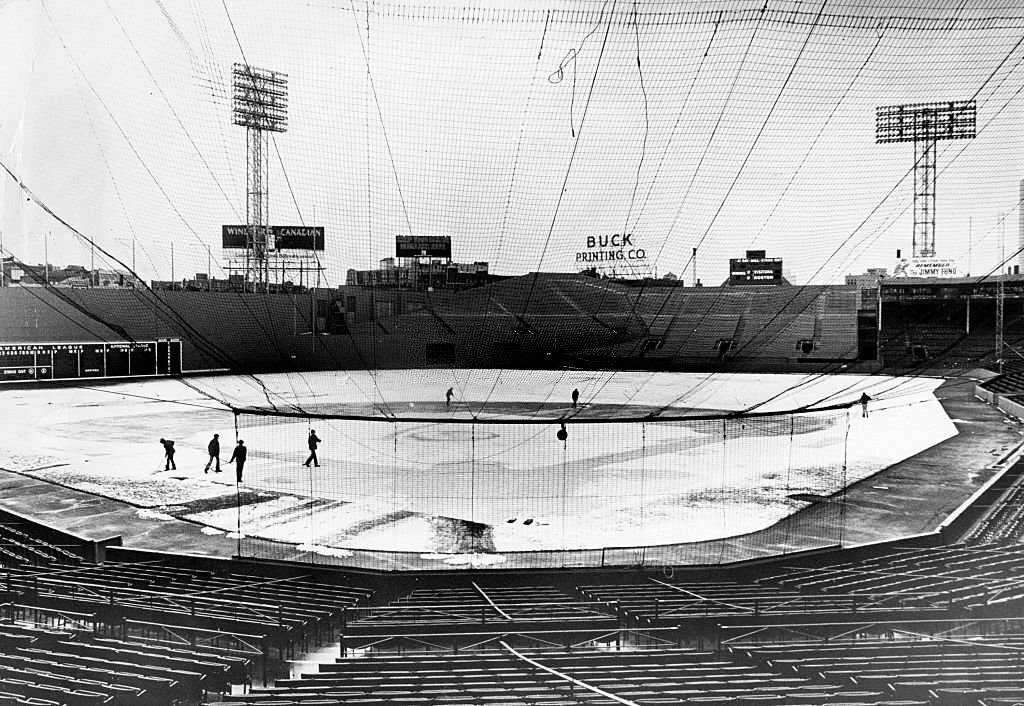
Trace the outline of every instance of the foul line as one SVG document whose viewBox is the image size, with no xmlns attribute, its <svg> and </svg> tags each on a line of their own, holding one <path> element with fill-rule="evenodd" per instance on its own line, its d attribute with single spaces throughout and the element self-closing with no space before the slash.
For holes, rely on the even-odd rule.
<svg viewBox="0 0 1024 706">
<path fill-rule="evenodd" d="M 586 683 L 540 663 L 520 653 L 503 641 L 499 641 L 499 644 L 509 652 L 518 658 L 536 667 L 573 684 L 609 699 L 628 706 L 639 706 L 637 703 L 610 693 L 590 684 Z"/>
</svg>

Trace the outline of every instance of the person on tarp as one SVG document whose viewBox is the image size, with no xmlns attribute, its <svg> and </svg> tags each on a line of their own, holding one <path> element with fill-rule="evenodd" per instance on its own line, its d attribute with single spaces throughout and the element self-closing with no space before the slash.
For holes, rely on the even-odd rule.
<svg viewBox="0 0 1024 706">
<path fill-rule="evenodd" d="M 446 408 L 450 408 L 451 401 L 454 394 L 453 387 L 449 387 L 446 392 Z"/>
<path fill-rule="evenodd" d="M 168 470 L 176 469 L 174 458 L 175 450 L 174 445 L 174 441 L 161 438 L 160 442 L 164 449 L 165 453 L 165 471 Z"/>
<path fill-rule="evenodd" d="M 241 484 L 243 476 L 243 470 L 247 455 L 247 449 L 244 445 L 244 441 L 239 438 L 237 445 L 234 449 L 231 458 L 229 459 L 229 463 L 234 462 L 236 463 L 236 482 Z"/>
<path fill-rule="evenodd" d="M 574 389 L 571 394 L 572 402 L 572 407 L 576 409 L 580 394 L 578 389 Z"/>
<path fill-rule="evenodd" d="M 317 437 L 315 430 L 311 429 L 308 438 L 308 446 L 310 453 L 303 465 L 308 468 L 312 462 L 317 468 L 319 464 L 316 452 L 319 444 L 322 440 Z"/>
<path fill-rule="evenodd" d="M 208 450 L 209 458 L 203 472 L 208 474 L 211 464 L 215 464 L 215 472 L 217 473 L 221 472 L 219 455 L 220 451 L 219 434 L 215 433 L 208 444 Z"/>
<path fill-rule="evenodd" d="M 868 410 L 868 403 L 870 402 L 871 398 L 865 391 L 861 396 L 859 400 L 862 410 L 862 417 L 865 418 L 869 417 Z"/>
</svg>

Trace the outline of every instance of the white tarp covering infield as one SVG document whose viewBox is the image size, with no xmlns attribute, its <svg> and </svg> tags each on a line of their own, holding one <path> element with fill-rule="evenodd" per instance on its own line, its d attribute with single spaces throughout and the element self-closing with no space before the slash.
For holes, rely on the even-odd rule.
<svg viewBox="0 0 1024 706">
<path fill-rule="evenodd" d="M 697 541 L 736 535 L 764 528 L 808 504 L 792 495 L 828 495 L 957 433 L 933 393 L 941 380 L 844 375 L 722 375 L 634 372 L 409 370 L 370 372 L 343 371 L 250 377 L 217 377 L 125 383 L 95 388 L 4 389 L 4 424 L 0 426 L 0 466 L 231 531 L 310 546 L 428 552 L 499 551 L 627 546 Z M 251 451 L 242 489 L 255 501 L 234 506 L 233 469 L 204 476 L 206 441 L 218 431 L 225 462 L 235 441 L 233 416 L 218 399 L 236 406 L 368 415 L 375 410 L 400 418 L 431 417 L 440 421 L 377 421 L 240 416 L 240 432 Z M 596 418 L 690 415 L 755 408 L 760 413 L 854 401 L 866 390 L 873 399 L 867 419 L 859 410 L 693 422 L 578 422 Z M 322 438 L 319 469 L 303 468 L 309 426 Z M 178 472 L 164 472 L 159 437 L 176 440 Z M 561 418 L 571 418 L 565 444 L 554 438 Z M 469 424 L 472 418 L 517 420 L 515 424 Z M 580 408 L 572 409 L 568 392 L 580 389 Z M 445 407 L 444 391 L 454 389 L 452 408 Z"/>
</svg>

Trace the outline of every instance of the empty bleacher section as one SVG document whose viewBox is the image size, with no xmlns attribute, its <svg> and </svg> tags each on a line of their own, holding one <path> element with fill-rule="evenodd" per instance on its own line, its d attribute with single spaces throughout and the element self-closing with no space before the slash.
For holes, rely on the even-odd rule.
<svg viewBox="0 0 1024 706">
<path fill-rule="evenodd" d="M 807 370 L 809 364 L 825 364 L 855 360 L 858 354 L 857 293 L 853 288 L 807 287 L 699 288 L 634 288 L 636 295 L 633 309 L 642 319 L 644 329 L 641 338 L 587 351 L 585 357 L 596 360 L 607 358 L 622 364 L 650 364 L 681 369 L 701 369 L 718 366 Z"/>
<path fill-rule="evenodd" d="M 19 530 L 0 526 L 0 535 L 17 538 L 0 563 L 0 698 L 44 699 L 46 703 L 196 703 L 206 691 L 225 692 L 230 684 L 244 684 L 251 680 L 251 665 L 256 664 L 264 681 L 278 673 L 286 659 L 338 638 L 345 610 L 367 601 L 372 589 L 314 580 L 293 570 L 271 579 L 260 575 L 263 571 L 244 564 L 213 562 L 214 568 L 189 568 L 157 560 L 95 563 L 81 558 L 88 551 L 51 545 L 39 538 L 47 531 L 28 522 Z"/>
<path fill-rule="evenodd" d="M 997 321 L 996 283 L 990 278 L 973 281 L 946 283 L 940 280 L 922 283 L 891 281 L 883 287 L 880 317 L 879 347 L 881 360 L 886 370 L 899 371 L 913 369 L 969 369 L 974 367 L 995 366 L 999 357 L 995 352 Z M 1020 282 L 1009 282 L 1004 293 L 1003 337 L 1007 347 L 1001 358 L 1018 360 L 1024 344 L 1024 311 Z"/>
<path fill-rule="evenodd" d="M 34 567 L 7 567 L 2 578 L 2 587 L 17 604 L 33 607 L 70 610 L 94 616 L 97 623 L 123 634 L 148 630 L 147 626 L 172 626 L 181 630 L 194 630 L 209 634 L 255 638 L 261 646 L 291 653 L 332 637 L 340 627 L 343 609 L 365 600 L 369 591 L 311 582 L 302 578 L 260 579 L 238 575 L 157 565 L 104 563 L 64 569 L 44 570 Z"/>
<path fill-rule="evenodd" d="M 28 527 L 11 517 L 0 518 L 0 567 L 30 565 L 75 565 L 81 562 L 82 553 L 80 544 L 64 543 L 51 535 L 46 539 L 42 538 L 39 532 L 34 532 L 32 527 Z"/>
<path fill-rule="evenodd" d="M 186 645 L 170 646 L 99 637 L 88 631 L 68 626 L 68 615 L 54 614 L 51 619 L 63 619 L 63 627 L 39 626 L 9 619 L 0 620 L 0 704 L 4 695 L 21 699 L 43 699 L 29 702 L 42 706 L 46 703 L 77 704 L 116 704 L 141 703 L 157 705 L 199 701 L 206 692 L 225 692 L 234 684 L 248 683 L 251 659 L 241 653 L 192 647 Z"/>
<path fill-rule="evenodd" d="M 860 689 L 867 693 L 884 694 L 890 703 L 966 704 L 979 705 L 1018 703 L 1024 696 L 1024 637 L 1018 635 L 982 636 L 978 635 L 948 636 L 941 633 L 937 635 L 873 636 L 863 639 L 839 638 L 826 641 L 795 641 L 776 644 L 733 648 L 733 656 L 786 674 L 830 681 L 848 689 Z M 905 629 L 912 631 L 919 626 L 911 623 Z M 801 626 L 793 626 L 794 632 Z"/>
<path fill-rule="evenodd" d="M 1024 394 L 1024 371 L 1008 371 L 1003 374 L 991 378 L 979 384 L 982 389 L 983 389 L 999 395 L 1015 395 Z"/>
<path fill-rule="evenodd" d="M 339 703 L 388 704 L 570 704 L 803 703 L 880 703 L 886 698 L 881 690 L 870 692 L 812 676 L 794 675 L 756 664 L 744 663 L 713 652 L 672 649 L 614 652 L 585 649 L 570 650 L 516 648 L 504 643 L 503 649 L 467 655 L 420 655 L 352 658 L 322 665 L 317 673 L 303 674 L 301 679 L 281 680 L 271 689 L 255 689 L 251 693 L 228 697 L 227 704 L 316 704 Z"/>
<path fill-rule="evenodd" d="M 877 349 L 887 370 L 973 367 L 995 361 L 996 293 L 993 278 L 920 281 L 889 279 L 881 285 L 881 302 L 860 302 L 857 288 L 836 286 L 685 287 L 662 281 L 628 282 L 574 274 L 534 273 L 464 290 L 411 291 L 365 287 L 345 287 L 269 294 L 131 289 L 3 288 L 0 292 L 0 343 L 182 340 L 184 370 L 230 367 L 238 372 L 363 367 L 372 352 L 376 367 L 536 365 L 570 361 L 698 369 L 712 367 L 797 370 L 857 360 L 860 353 Z M 1019 359 L 1012 351 L 1024 351 L 1024 288 L 1016 279 L 1006 283 L 1003 335 L 1009 347 L 1003 358 Z M 858 313 L 868 316 L 859 328 Z"/>
<path fill-rule="evenodd" d="M 981 518 L 965 537 L 968 541 L 980 543 L 1004 543 L 1019 542 L 1024 535 L 1024 486 L 1018 473 L 1000 478 L 997 489 L 1004 490 L 985 511 Z"/>
<path fill-rule="evenodd" d="M 532 366 L 575 361 L 613 362 L 636 367 L 658 365 L 692 370 L 726 363 L 806 370 L 809 364 L 856 360 L 858 347 L 856 290 L 839 287 L 686 288 L 662 282 L 630 283 L 571 274 L 542 273 L 509 278 L 465 291 L 412 291 L 351 287 L 269 294 L 131 289 L 5 288 L 0 293 L 0 343 L 150 341 L 170 338 L 182 340 L 182 366 L 185 371 L 226 368 L 239 372 L 365 367 L 371 356 L 376 367 L 419 367 L 435 365 L 458 367 Z"/>
<path fill-rule="evenodd" d="M 1024 545 L 978 544 L 962 543 L 945 547 L 899 548 L 885 549 L 869 557 L 795 570 L 767 578 L 769 583 L 806 592 L 819 592 L 829 594 L 888 594 L 899 598 L 907 605 L 924 607 L 944 605 L 983 614 L 1018 605 L 1024 594 L 1024 587 L 1019 578 L 1024 565 Z"/>
<path fill-rule="evenodd" d="M 648 577 L 645 581 L 631 584 L 615 584 L 579 587 L 580 595 L 589 600 L 609 602 L 632 624 L 640 626 L 666 626 L 702 620 L 718 623 L 740 619 L 748 622 L 752 619 L 783 620 L 801 616 L 805 619 L 834 620 L 849 615 L 864 615 L 885 616 L 901 614 L 923 617 L 933 610 L 940 611 L 944 607 L 924 602 L 918 605 L 908 605 L 903 596 L 885 593 L 818 594 L 789 589 L 769 584 L 742 583 L 734 581 L 702 581 L 680 582 Z"/>
<path fill-rule="evenodd" d="M 0 703 L 49 704 L 329 704 L 706 704 L 710 703 L 837 704 L 988 704 L 1022 696 L 1024 636 L 1019 632 L 1024 544 L 961 544 L 938 547 L 892 545 L 782 559 L 770 565 L 660 574 L 598 572 L 592 575 L 488 573 L 376 578 L 342 575 L 321 568 L 314 578 L 300 567 L 213 560 L 200 567 L 120 550 L 100 564 L 78 558 L 37 564 L 30 556 L 11 557 L 0 571 Z M 333 645 L 314 658 L 319 664 L 286 676 L 283 663 L 323 644 Z M 19 529 L 23 545 L 38 544 L 31 523 Z"/>
<path fill-rule="evenodd" d="M 619 625 L 614 616 L 609 614 L 611 606 L 600 601 L 580 601 L 551 586 L 483 586 L 471 580 L 467 586 L 418 589 L 386 605 L 347 609 L 344 632 L 346 640 L 367 635 L 380 636 L 403 633 L 492 631 L 497 628 L 514 630 L 547 629 L 554 624 L 566 629 L 614 629 Z"/>
</svg>

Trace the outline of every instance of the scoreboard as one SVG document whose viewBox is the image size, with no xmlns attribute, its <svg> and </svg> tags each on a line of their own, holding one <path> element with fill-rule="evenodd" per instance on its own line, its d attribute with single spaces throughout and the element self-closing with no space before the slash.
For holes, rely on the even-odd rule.
<svg viewBox="0 0 1024 706">
<path fill-rule="evenodd" d="M 755 285 L 766 284 L 775 285 L 786 284 L 783 275 L 783 262 L 781 258 L 767 258 L 764 250 L 747 250 L 745 258 L 730 258 L 730 270 L 728 282 L 729 286 L 740 285 Z"/>
<path fill-rule="evenodd" d="M 99 378 L 146 377 L 177 375 L 181 373 L 181 339 L 165 339 L 156 341 L 32 343 L 0 344 L 0 382 L 36 380 L 65 380 Z"/>
</svg>

